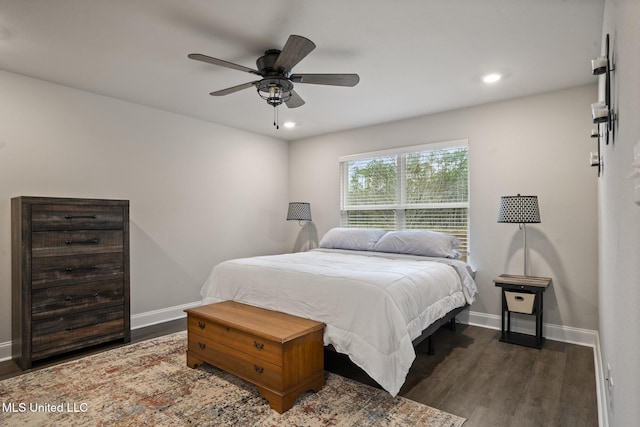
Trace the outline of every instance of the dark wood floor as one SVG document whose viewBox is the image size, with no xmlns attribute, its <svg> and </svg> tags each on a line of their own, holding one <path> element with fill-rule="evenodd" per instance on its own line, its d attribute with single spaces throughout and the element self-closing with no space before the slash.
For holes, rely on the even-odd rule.
<svg viewBox="0 0 640 427">
<path fill-rule="evenodd" d="M 464 427 L 559 426 L 598 426 L 597 402 L 593 348 L 547 340 L 541 350 L 499 342 L 499 331 L 483 328 L 458 324 L 455 332 L 443 327 L 434 334 L 435 355 L 428 355 L 426 341 L 416 348 L 417 357 L 399 394 L 409 399 L 467 418 Z M 326 354 L 325 369 L 371 385 L 376 385 L 365 373 L 350 363 L 344 355 Z"/>
<path fill-rule="evenodd" d="M 456 332 L 443 328 L 434 335 L 435 355 L 428 355 L 426 341 L 416 348 L 417 357 L 400 392 L 400 396 L 467 418 L 464 427 L 489 426 L 598 426 L 598 421 L 593 351 L 591 348 L 547 340 L 543 349 L 539 350 L 498 342 L 499 331 L 458 324 Z M 356 367 L 345 356 L 326 350 L 324 367 L 329 371 L 372 385 L 377 386 L 363 371 Z M 186 329 L 186 318 L 132 331 L 132 341 L 136 342 Z M 12 361 L 0 362 L 0 380 L 22 374 Z M 34 369 L 88 354 L 83 352 L 38 365 Z M 93 351 L 103 351 L 104 346 Z"/>
</svg>

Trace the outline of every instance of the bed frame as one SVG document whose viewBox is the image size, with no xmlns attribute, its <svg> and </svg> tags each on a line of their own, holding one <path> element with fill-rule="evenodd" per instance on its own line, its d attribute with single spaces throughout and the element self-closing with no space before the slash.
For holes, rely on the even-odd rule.
<svg viewBox="0 0 640 427">
<path fill-rule="evenodd" d="M 439 319 L 434 322 L 424 330 L 420 336 L 412 341 L 414 348 L 426 339 L 428 340 L 428 354 L 433 356 L 434 352 L 433 340 L 432 336 L 439 328 L 448 323 L 451 331 L 455 331 L 455 317 L 461 312 L 470 306 L 469 304 L 465 304 L 464 306 L 456 308 L 449 312 Z"/>
<path fill-rule="evenodd" d="M 434 348 L 432 335 L 444 325 L 448 323 L 451 331 L 455 331 L 456 328 L 455 323 L 456 323 L 455 319 L 457 315 L 470 306 L 468 303 L 463 306 L 455 308 L 451 311 L 447 313 L 441 318 L 434 322 L 424 330 L 423 330 L 421 335 L 412 341 L 413 346 L 415 347 L 421 343 L 426 339 L 428 340 L 428 355 L 434 355 Z M 324 347 L 332 351 L 336 351 L 332 344 Z"/>
</svg>

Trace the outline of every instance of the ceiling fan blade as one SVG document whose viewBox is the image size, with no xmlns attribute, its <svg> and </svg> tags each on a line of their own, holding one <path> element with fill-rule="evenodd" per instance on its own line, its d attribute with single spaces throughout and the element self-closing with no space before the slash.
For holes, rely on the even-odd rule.
<svg viewBox="0 0 640 427">
<path fill-rule="evenodd" d="M 254 82 L 250 82 L 235 86 L 220 90 L 213 92 L 210 93 L 211 96 L 222 96 L 237 92 L 238 91 L 249 88 L 249 87 L 257 85 L 260 81 L 252 81 Z"/>
<path fill-rule="evenodd" d="M 225 67 L 247 72 L 261 76 L 260 72 L 254 69 L 233 63 L 219 59 L 207 56 L 202 54 L 193 53 L 188 55 L 188 58 L 199 61 L 204 62 L 211 64 Z"/>
<path fill-rule="evenodd" d="M 305 102 L 294 90 L 290 90 L 290 97 L 285 103 L 288 108 L 296 108 L 301 106 L 305 104 Z"/>
<path fill-rule="evenodd" d="M 290 35 L 286 43 L 278 57 L 274 65 L 275 70 L 281 69 L 290 70 L 312 51 L 316 46 L 312 41 L 304 37 L 296 35 Z"/>
<path fill-rule="evenodd" d="M 360 81 L 358 74 L 294 74 L 290 76 L 290 80 L 295 83 L 316 84 L 324 85 L 345 86 L 353 87 Z"/>
</svg>

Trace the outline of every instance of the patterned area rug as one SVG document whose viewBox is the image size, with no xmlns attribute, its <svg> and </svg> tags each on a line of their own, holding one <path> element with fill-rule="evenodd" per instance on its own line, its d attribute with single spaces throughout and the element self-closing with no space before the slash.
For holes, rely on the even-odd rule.
<svg viewBox="0 0 640 427">
<path fill-rule="evenodd" d="M 466 419 L 399 397 L 393 398 L 385 392 L 330 373 L 326 373 L 326 385 L 319 393 L 303 393 L 293 408 L 281 415 L 273 411 L 252 385 L 212 367 L 193 369 L 186 366 L 186 331 L 118 348 L 9 379 L 0 382 L 0 426 L 34 425 L 41 426 L 183 426 L 461 426 Z"/>
</svg>

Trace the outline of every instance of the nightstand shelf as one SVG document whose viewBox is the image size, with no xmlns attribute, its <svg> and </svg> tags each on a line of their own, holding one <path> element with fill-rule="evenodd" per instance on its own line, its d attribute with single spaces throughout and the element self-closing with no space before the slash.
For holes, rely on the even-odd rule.
<svg viewBox="0 0 640 427">
<path fill-rule="evenodd" d="M 544 342 L 544 338 L 542 333 L 543 321 L 543 293 L 551 283 L 552 278 L 529 276 L 524 276 L 503 274 L 494 280 L 495 285 L 502 288 L 501 341 L 536 348 L 541 348 Z M 511 331 L 511 312 L 536 316 L 536 331 L 535 335 L 524 334 Z"/>
</svg>

